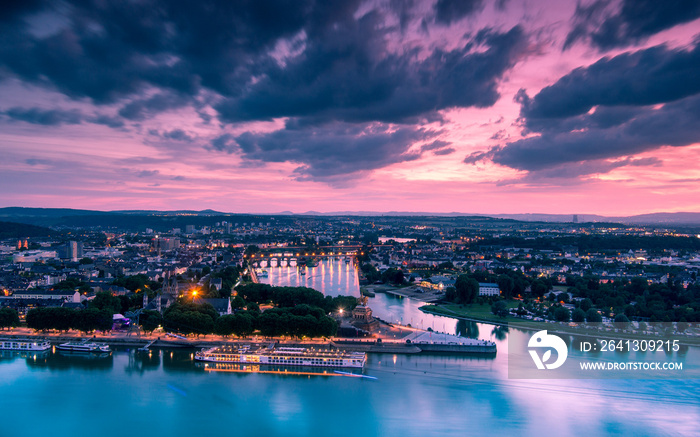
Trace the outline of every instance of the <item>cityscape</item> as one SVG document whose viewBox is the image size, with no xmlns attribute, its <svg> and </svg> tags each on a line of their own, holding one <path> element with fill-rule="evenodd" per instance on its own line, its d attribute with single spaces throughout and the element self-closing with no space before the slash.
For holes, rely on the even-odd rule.
<svg viewBox="0 0 700 437">
<path fill-rule="evenodd" d="M 700 216 L 699 55 L 700 3 L 689 1 L 368 0 L 148 1 L 112 2 L 63 0 L 2 3 L 0 14 L 0 397 L 14 417 L 0 428 L 0 436 L 146 433 L 167 436 L 202 434 L 271 435 L 534 435 L 697 435 L 700 424 Z"/>
</svg>

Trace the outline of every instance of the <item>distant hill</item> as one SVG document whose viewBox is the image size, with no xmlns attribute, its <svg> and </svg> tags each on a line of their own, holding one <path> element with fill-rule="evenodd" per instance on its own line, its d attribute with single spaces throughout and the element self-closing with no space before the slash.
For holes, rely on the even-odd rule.
<svg viewBox="0 0 700 437">
<path fill-rule="evenodd" d="M 95 226 L 104 221 L 116 225 L 127 217 L 141 222 L 145 226 L 157 226 L 167 219 L 187 220 L 182 217 L 218 218 L 222 220 L 243 220 L 252 219 L 260 221 L 276 217 L 280 218 L 294 216 L 314 216 L 331 217 L 336 216 L 377 217 L 450 217 L 504 219 L 529 222 L 571 223 L 574 219 L 574 214 L 544 214 L 534 213 L 512 214 L 487 214 L 452 212 L 448 213 L 397 211 L 380 212 L 374 211 L 342 211 L 328 212 L 308 211 L 301 213 L 286 211 L 274 214 L 249 214 L 221 212 L 209 209 L 200 211 L 192 210 L 159 211 L 155 210 L 137 210 L 103 211 L 60 208 L 36 208 L 6 207 L 0 209 L 0 219 L 7 219 L 12 221 L 45 226 Z M 677 213 L 653 213 L 630 216 L 605 216 L 593 214 L 577 214 L 578 223 L 616 223 L 650 225 L 700 225 L 700 212 L 679 212 Z M 142 216 L 138 220 L 133 216 Z M 201 222 L 187 224 L 197 224 Z"/>
<path fill-rule="evenodd" d="M 92 210 L 87 210 L 63 208 L 36 208 L 14 207 L 5 207 L 0 209 L 0 217 L 57 217 L 83 215 L 108 214 L 112 214 L 109 212 L 98 211 Z"/>
<path fill-rule="evenodd" d="M 11 222 L 0 221 L 0 239 L 14 239 L 55 236 L 60 235 L 61 233 L 48 228 L 28 224 Z"/>
</svg>

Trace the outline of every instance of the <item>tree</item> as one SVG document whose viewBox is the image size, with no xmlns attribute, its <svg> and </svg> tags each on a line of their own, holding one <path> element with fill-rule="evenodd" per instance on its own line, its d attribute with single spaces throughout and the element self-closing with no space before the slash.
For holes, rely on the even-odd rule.
<svg viewBox="0 0 700 437">
<path fill-rule="evenodd" d="M 584 322 L 586 317 L 586 313 L 580 308 L 576 308 L 573 312 L 571 317 L 573 322 L 580 323 Z"/>
<path fill-rule="evenodd" d="M 617 314 L 614 320 L 614 323 L 620 327 L 620 328 L 625 329 L 629 326 L 630 321 L 627 316 L 623 313 L 619 313 L 621 314 Z"/>
<path fill-rule="evenodd" d="M 536 279 L 531 285 L 531 289 L 533 294 L 539 298 L 542 298 L 548 290 L 547 284 L 542 281 L 543 280 Z"/>
<path fill-rule="evenodd" d="M 501 300 L 499 300 L 492 305 L 491 309 L 493 314 L 499 316 L 497 317 L 505 318 L 508 314 L 508 309 L 505 301 Z"/>
<path fill-rule="evenodd" d="M 586 313 L 586 318 L 587 322 L 592 323 L 598 323 L 602 322 L 602 317 L 595 308 L 590 308 Z"/>
<path fill-rule="evenodd" d="M 153 310 L 145 310 L 140 314 L 139 318 L 139 322 L 142 328 L 146 332 L 151 332 L 157 328 L 162 325 L 163 321 L 162 315 L 157 311 Z"/>
<path fill-rule="evenodd" d="M 89 307 L 94 308 L 100 310 L 106 310 L 114 314 L 118 313 L 121 309 L 121 302 L 118 297 L 114 296 L 111 293 L 104 291 L 96 293 L 95 299 L 90 302 Z"/>
<path fill-rule="evenodd" d="M 562 306 L 559 306 L 554 312 L 554 317 L 556 321 L 563 322 L 568 322 L 570 319 L 570 311 L 566 308 Z"/>
<path fill-rule="evenodd" d="M 580 308 L 585 312 L 586 312 L 592 307 L 592 303 L 591 299 L 587 298 L 585 298 L 581 303 Z"/>
<path fill-rule="evenodd" d="M 20 322 L 19 317 L 17 311 L 11 308 L 4 308 L 0 309 L 0 328 L 4 329 L 7 328 L 15 327 L 19 326 Z"/>
<path fill-rule="evenodd" d="M 471 278 L 467 275 L 463 274 L 458 277 L 455 283 L 456 294 L 457 296 L 457 300 L 459 303 L 466 304 L 472 303 L 478 295 L 479 289 L 479 283 L 475 279 Z"/>
<path fill-rule="evenodd" d="M 501 291 L 504 298 L 509 299 L 512 297 L 512 293 L 515 286 L 515 282 L 510 276 L 504 275 L 499 275 L 496 281 Z"/>
</svg>

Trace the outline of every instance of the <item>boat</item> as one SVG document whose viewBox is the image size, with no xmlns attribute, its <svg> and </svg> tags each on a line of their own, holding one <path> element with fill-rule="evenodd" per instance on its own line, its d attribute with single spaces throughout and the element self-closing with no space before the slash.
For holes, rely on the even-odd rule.
<svg viewBox="0 0 700 437">
<path fill-rule="evenodd" d="M 258 277 L 262 278 L 266 278 L 270 275 L 269 274 L 267 270 L 261 270 L 257 275 Z"/>
<path fill-rule="evenodd" d="M 310 268 L 317 267 L 318 265 L 318 261 L 315 259 L 310 259 L 306 261 L 306 266 Z"/>
<path fill-rule="evenodd" d="M 59 350 L 65 351 L 84 352 L 110 352 L 109 345 L 85 341 L 75 341 L 61 344 L 55 347 Z"/>
<path fill-rule="evenodd" d="M 251 346 L 240 346 L 224 345 L 203 350 L 195 354 L 195 360 L 207 362 L 220 363 L 300 367 L 352 368 L 363 368 L 366 362 L 366 353 L 360 352 L 300 347 L 277 347 L 273 345 Z"/>
<path fill-rule="evenodd" d="M 306 275 L 306 271 L 304 270 L 300 270 L 299 274 L 303 276 L 304 275 Z"/>
<path fill-rule="evenodd" d="M 49 341 L 42 339 L 6 339 L 0 339 L 0 349 L 4 350 L 27 351 L 44 351 L 50 349 L 51 345 Z"/>
</svg>

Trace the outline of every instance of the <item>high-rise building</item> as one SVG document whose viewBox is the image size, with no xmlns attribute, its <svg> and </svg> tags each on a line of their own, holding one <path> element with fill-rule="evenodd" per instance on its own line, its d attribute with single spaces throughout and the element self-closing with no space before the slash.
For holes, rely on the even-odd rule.
<svg viewBox="0 0 700 437">
<path fill-rule="evenodd" d="M 60 251 L 61 253 L 61 258 L 68 259 L 72 261 L 77 261 L 83 257 L 83 243 L 78 241 L 70 241 L 65 244 L 64 248 Z"/>
<path fill-rule="evenodd" d="M 579 221 L 578 215 L 573 215 L 573 223 L 578 223 Z"/>
</svg>

